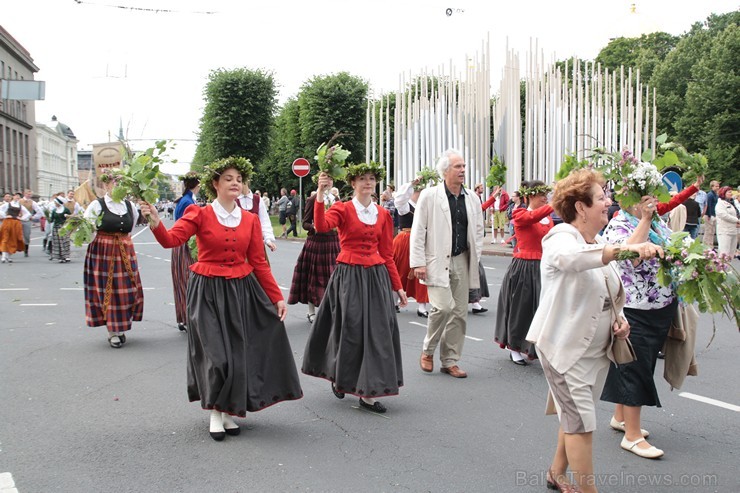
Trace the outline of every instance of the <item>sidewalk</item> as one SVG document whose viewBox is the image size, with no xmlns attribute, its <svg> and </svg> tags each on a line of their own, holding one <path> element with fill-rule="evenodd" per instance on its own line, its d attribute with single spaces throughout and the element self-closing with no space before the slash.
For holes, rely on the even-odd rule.
<svg viewBox="0 0 740 493">
<path fill-rule="evenodd" d="M 483 239 L 482 251 L 482 255 L 501 256 L 506 256 L 511 257 L 513 252 L 513 248 L 508 244 L 500 244 L 502 243 L 491 244 L 491 237 L 488 233 Z"/>
</svg>

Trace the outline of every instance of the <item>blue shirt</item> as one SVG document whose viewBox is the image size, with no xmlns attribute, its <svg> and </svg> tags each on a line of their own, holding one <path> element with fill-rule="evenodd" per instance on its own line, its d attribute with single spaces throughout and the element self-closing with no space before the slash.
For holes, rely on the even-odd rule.
<svg viewBox="0 0 740 493">
<path fill-rule="evenodd" d="M 714 191 L 710 191 L 707 195 L 705 215 L 708 217 L 713 217 L 716 215 L 715 210 L 718 199 L 717 195 Z"/>
<path fill-rule="evenodd" d="M 192 190 L 187 190 L 183 195 L 178 201 L 175 208 L 174 213 L 174 219 L 177 220 L 184 214 L 186 208 L 191 205 L 195 204 Z"/>
</svg>

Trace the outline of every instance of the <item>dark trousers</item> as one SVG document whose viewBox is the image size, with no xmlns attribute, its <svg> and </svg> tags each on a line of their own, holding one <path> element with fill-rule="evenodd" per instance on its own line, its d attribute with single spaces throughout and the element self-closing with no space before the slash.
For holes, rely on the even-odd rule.
<svg viewBox="0 0 740 493">
<path fill-rule="evenodd" d="M 294 238 L 298 236 L 296 225 L 297 225 L 296 216 L 297 215 L 291 214 L 288 217 L 290 224 L 289 228 L 286 231 L 286 237 L 292 230 Z"/>
</svg>

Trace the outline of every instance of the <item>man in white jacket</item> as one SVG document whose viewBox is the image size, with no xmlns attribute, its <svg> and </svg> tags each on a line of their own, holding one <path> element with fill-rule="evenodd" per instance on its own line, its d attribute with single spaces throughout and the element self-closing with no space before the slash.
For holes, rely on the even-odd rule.
<svg viewBox="0 0 740 493">
<path fill-rule="evenodd" d="M 410 266 L 416 277 L 428 286 L 429 299 L 432 309 L 429 315 L 427 333 L 423 343 L 420 365 L 424 372 L 433 371 L 433 357 L 436 347 L 440 345 L 441 371 L 457 378 L 464 378 L 468 375 L 457 366 L 462 352 L 466 329 L 468 290 L 479 288 L 478 264 L 482 248 L 483 228 L 482 210 L 478 198 L 464 187 L 466 165 L 462 156 L 458 151 L 449 148 L 437 162 L 437 170 L 443 179 L 441 184 L 422 191 L 415 212 L 410 241 Z"/>
</svg>

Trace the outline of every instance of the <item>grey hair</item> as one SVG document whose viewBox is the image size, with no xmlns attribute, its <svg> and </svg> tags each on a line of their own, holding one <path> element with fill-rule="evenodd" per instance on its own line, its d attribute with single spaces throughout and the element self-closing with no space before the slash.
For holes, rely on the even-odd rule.
<svg viewBox="0 0 740 493">
<path fill-rule="evenodd" d="M 461 152 L 452 148 L 450 148 L 443 152 L 442 156 L 437 160 L 436 167 L 437 171 L 442 179 L 444 176 L 445 171 L 449 168 L 450 162 L 450 158 L 453 156 L 457 156 L 462 157 Z"/>
</svg>

